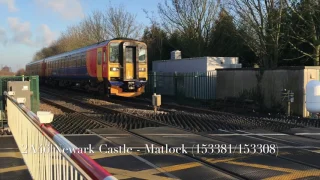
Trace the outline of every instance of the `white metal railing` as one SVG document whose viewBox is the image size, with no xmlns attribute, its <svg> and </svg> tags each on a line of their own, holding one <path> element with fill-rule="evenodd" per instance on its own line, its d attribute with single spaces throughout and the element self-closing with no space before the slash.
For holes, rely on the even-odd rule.
<svg viewBox="0 0 320 180">
<path fill-rule="evenodd" d="M 63 180 L 67 179 L 74 180 L 92 179 L 117 180 L 112 175 L 88 156 L 80 151 L 78 148 L 52 128 L 50 125 L 42 124 L 37 116 L 23 105 L 19 103 L 5 92 L 5 94 L 7 101 L 7 110 L 8 124 L 19 149 L 33 179 L 38 180 Z"/>
</svg>

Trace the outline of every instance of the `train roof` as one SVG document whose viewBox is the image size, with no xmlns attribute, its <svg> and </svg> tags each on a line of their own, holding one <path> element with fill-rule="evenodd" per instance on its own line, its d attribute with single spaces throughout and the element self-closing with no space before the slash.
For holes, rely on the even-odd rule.
<svg viewBox="0 0 320 180">
<path fill-rule="evenodd" d="M 35 64 L 42 62 L 44 60 L 51 61 L 55 59 L 56 58 L 63 56 L 67 56 L 72 54 L 77 53 L 84 51 L 86 51 L 92 48 L 99 46 L 108 44 L 110 41 L 115 40 L 127 40 L 138 41 L 138 40 L 127 38 L 115 38 L 113 39 L 104 41 L 87 46 L 70 51 L 63 53 L 52 56 L 39 60 L 31 62 L 26 65 L 30 65 Z"/>
<path fill-rule="evenodd" d="M 85 51 L 94 47 L 106 44 L 109 44 L 107 43 L 111 40 L 107 40 L 102 42 L 97 43 L 87 46 L 80 48 L 74 50 L 59 54 L 52 56 L 39 60 L 31 62 L 26 65 L 29 65 L 36 64 L 43 61 L 43 60 L 47 60 L 50 61 L 56 58 L 63 56 L 67 56 L 72 54 L 77 53 L 84 51 Z"/>
</svg>

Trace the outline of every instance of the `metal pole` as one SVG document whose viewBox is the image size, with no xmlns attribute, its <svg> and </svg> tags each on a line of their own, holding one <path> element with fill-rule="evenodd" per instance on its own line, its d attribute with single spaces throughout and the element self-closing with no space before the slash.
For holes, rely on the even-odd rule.
<svg viewBox="0 0 320 180">
<path fill-rule="evenodd" d="M 287 100 L 288 104 L 287 115 L 290 116 L 290 107 L 291 103 L 290 98 L 290 92 L 292 91 L 288 90 L 287 93 Z"/>
<path fill-rule="evenodd" d="M 154 86 L 153 89 L 153 93 L 156 93 L 157 80 L 157 76 L 156 78 L 157 74 L 155 71 L 153 74 L 153 82 Z"/>
<path fill-rule="evenodd" d="M 4 127 L 4 123 L 3 120 L 4 122 L 3 118 L 4 119 L 2 116 L 2 111 L 0 109 L 0 114 L 1 126 L 2 130 Z"/>
<path fill-rule="evenodd" d="M 290 116 L 290 104 L 291 104 L 289 100 L 288 103 L 288 110 L 287 115 Z"/>
</svg>

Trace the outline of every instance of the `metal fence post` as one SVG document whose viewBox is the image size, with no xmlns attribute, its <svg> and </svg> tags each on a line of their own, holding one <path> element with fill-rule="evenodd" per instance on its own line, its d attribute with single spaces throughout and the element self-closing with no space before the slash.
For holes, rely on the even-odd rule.
<svg viewBox="0 0 320 180">
<path fill-rule="evenodd" d="M 0 115 L 1 127 L 3 130 L 4 126 L 4 121 L 3 123 L 4 119 L 2 116 L 2 110 L 0 110 Z"/>
<path fill-rule="evenodd" d="M 178 94 L 177 90 L 178 92 L 177 83 L 177 72 L 175 72 L 174 75 L 174 92 L 176 100 L 178 98 Z"/>
<path fill-rule="evenodd" d="M 156 72 L 153 72 L 153 82 L 154 86 L 153 84 L 153 90 L 152 94 L 157 92 L 156 89 L 157 85 L 157 81 L 156 78 L 157 80 L 156 76 L 157 76 Z"/>
<path fill-rule="evenodd" d="M 31 97 L 32 109 L 32 110 L 35 114 L 38 110 L 39 108 L 40 99 L 39 94 L 40 94 L 39 89 L 39 77 L 37 76 L 32 76 L 30 80 L 31 81 L 30 83 L 31 89 L 33 93 Z"/>
<path fill-rule="evenodd" d="M 4 98 L 3 94 L 4 92 L 2 79 L 0 77 L 0 110 L 4 110 L 3 104 L 4 102 Z"/>
</svg>

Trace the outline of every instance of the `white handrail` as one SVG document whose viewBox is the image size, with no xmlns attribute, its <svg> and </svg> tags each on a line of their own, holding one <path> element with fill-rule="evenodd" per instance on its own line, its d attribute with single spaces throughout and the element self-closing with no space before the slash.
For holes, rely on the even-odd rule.
<svg viewBox="0 0 320 180">
<path fill-rule="evenodd" d="M 37 180 L 66 179 L 75 180 L 79 179 L 116 180 L 111 174 L 85 154 L 80 151 L 77 147 L 57 132 L 49 125 L 41 124 L 38 117 L 33 112 L 29 110 L 22 104 L 18 104 L 16 100 L 11 97 L 5 92 L 5 94 L 7 101 L 7 108 L 8 124 L 19 149 L 22 154 L 25 164 L 26 164 L 33 179 Z"/>
</svg>

